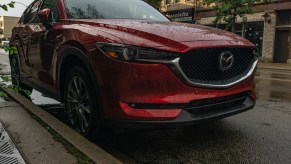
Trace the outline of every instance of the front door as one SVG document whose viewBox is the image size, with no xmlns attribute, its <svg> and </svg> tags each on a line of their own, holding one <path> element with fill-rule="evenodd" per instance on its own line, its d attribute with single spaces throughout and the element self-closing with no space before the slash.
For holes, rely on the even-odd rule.
<svg viewBox="0 0 291 164">
<path fill-rule="evenodd" d="M 289 55 L 289 51 L 290 47 L 289 48 L 290 42 L 290 31 L 289 29 L 285 29 L 279 30 L 277 28 L 276 35 L 275 44 L 274 59 L 274 63 L 286 63 L 288 59 Z"/>
<path fill-rule="evenodd" d="M 60 35 L 59 32 L 57 24 L 58 18 L 57 8 L 54 0 L 43 0 L 43 3 L 40 10 L 49 8 L 51 11 L 49 18 L 49 22 L 52 24 L 52 28 L 46 27 L 41 23 L 38 20 L 38 22 L 31 25 L 31 31 L 33 31 L 30 36 L 29 54 L 30 54 L 33 77 L 42 82 L 50 86 L 54 85 L 54 83 L 51 74 L 51 66 L 54 50 L 57 43 L 56 41 Z"/>
</svg>

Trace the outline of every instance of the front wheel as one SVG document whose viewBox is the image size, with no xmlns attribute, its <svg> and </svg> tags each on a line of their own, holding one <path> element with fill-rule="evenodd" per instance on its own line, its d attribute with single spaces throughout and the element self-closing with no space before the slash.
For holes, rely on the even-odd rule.
<svg viewBox="0 0 291 164">
<path fill-rule="evenodd" d="M 99 128 L 98 119 L 99 121 L 98 106 L 95 94 L 94 88 L 89 76 L 85 69 L 81 67 L 77 66 L 78 67 L 74 67 L 68 72 L 67 77 L 65 82 L 64 95 L 65 108 L 68 116 L 70 125 L 78 132 L 82 134 L 83 136 L 87 137 L 91 136 L 96 133 Z"/>
</svg>

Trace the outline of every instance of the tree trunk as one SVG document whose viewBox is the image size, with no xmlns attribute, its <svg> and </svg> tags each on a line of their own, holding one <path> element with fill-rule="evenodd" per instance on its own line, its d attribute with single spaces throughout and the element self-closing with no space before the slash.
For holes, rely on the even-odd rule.
<svg viewBox="0 0 291 164">
<path fill-rule="evenodd" d="M 237 12 L 236 14 L 237 10 L 235 8 L 234 10 L 232 24 L 232 33 L 235 33 L 236 29 L 235 25 L 236 27 L 236 20 Z"/>
<path fill-rule="evenodd" d="M 233 25 L 232 23 L 232 33 L 235 33 L 236 31 L 235 24 L 236 26 L 235 22 Z"/>
</svg>

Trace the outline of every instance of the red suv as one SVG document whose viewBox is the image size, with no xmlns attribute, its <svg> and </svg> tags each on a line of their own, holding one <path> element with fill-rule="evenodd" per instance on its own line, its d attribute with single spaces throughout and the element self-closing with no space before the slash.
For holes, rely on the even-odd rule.
<svg viewBox="0 0 291 164">
<path fill-rule="evenodd" d="M 225 117 L 245 111 L 254 107 L 256 97 L 254 91 L 255 86 L 254 77 L 256 66 L 258 59 L 255 46 L 248 41 L 234 34 L 213 28 L 197 25 L 172 22 L 159 12 L 141 0 L 35 0 L 26 10 L 14 29 L 10 45 L 16 47 L 19 52 L 11 57 L 12 73 L 13 84 L 26 89 L 34 88 L 51 97 L 64 103 L 71 124 L 77 131 L 86 136 L 95 131 L 101 126 L 151 128 L 180 126 Z"/>
</svg>

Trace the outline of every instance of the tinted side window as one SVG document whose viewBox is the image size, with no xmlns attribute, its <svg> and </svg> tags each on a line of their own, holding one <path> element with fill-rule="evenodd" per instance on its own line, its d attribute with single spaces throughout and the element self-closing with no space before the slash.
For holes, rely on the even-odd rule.
<svg viewBox="0 0 291 164">
<path fill-rule="evenodd" d="M 43 9 L 47 8 L 51 9 L 51 14 L 49 18 L 50 19 L 52 19 L 48 21 L 53 22 L 57 22 L 58 20 L 58 15 L 57 8 L 56 4 L 54 0 L 44 0 L 44 2 L 42 8 Z"/>
<path fill-rule="evenodd" d="M 22 23 L 25 23 L 25 19 L 28 14 L 29 8 L 29 6 L 23 13 L 20 19 L 21 24 Z"/>
<path fill-rule="evenodd" d="M 24 19 L 26 20 L 23 22 L 28 23 L 35 23 L 39 22 L 38 16 L 38 12 L 42 3 L 42 1 L 40 0 L 38 0 L 34 2 L 31 6 L 27 14 L 26 14 Z"/>
</svg>

